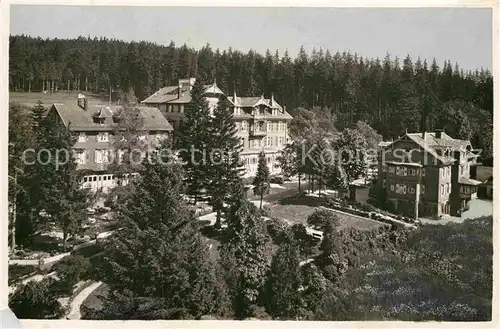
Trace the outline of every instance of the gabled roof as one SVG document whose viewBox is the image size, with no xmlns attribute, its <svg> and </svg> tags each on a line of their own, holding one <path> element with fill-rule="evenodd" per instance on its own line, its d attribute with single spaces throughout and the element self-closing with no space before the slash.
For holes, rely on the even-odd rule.
<svg viewBox="0 0 500 329">
<path fill-rule="evenodd" d="M 437 138 L 435 132 L 426 132 L 424 139 L 422 133 L 407 133 L 394 142 L 383 142 L 379 143 L 379 147 L 388 147 L 394 143 L 403 139 L 408 138 L 413 141 L 429 154 L 430 154 L 444 164 L 451 164 L 456 160 L 452 157 L 448 156 L 444 156 L 438 155 L 437 150 L 450 148 L 456 150 L 465 150 L 471 146 L 470 142 L 465 140 L 455 139 L 448 135 L 444 132 L 441 132 L 441 138 Z"/>
<path fill-rule="evenodd" d="M 79 106 L 76 104 L 65 104 L 57 103 L 53 104 L 52 109 L 57 112 L 63 123 L 67 126 L 69 125 L 71 130 L 76 131 L 108 131 L 116 128 L 117 124 L 113 122 L 113 115 L 119 112 L 122 107 L 118 106 L 107 107 L 109 106 L 90 105 L 87 111 Z M 172 131 L 173 128 L 157 108 L 141 106 L 137 108 L 144 119 L 145 127 L 148 130 Z M 94 123 L 94 116 L 105 120 L 103 124 Z"/>
<path fill-rule="evenodd" d="M 210 85 L 207 85 L 206 84 L 204 93 L 207 94 L 219 94 L 224 95 L 224 94 L 221 89 L 217 86 L 215 82 L 214 83 Z"/>
<path fill-rule="evenodd" d="M 151 104 L 164 103 L 177 98 L 178 94 L 177 95 L 178 87 L 179 86 L 167 86 L 160 89 L 156 92 L 141 102 L 147 104 Z"/>
</svg>

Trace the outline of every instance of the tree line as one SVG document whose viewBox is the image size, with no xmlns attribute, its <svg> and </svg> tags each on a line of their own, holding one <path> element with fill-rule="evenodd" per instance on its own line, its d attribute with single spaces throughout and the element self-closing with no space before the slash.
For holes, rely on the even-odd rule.
<svg viewBox="0 0 500 329">
<path fill-rule="evenodd" d="M 175 85 L 180 78 L 199 76 L 202 80 L 210 82 L 215 79 L 222 90 L 230 94 L 235 90 L 240 95 L 269 95 L 274 92 L 276 99 L 290 109 L 318 107 L 334 115 L 339 128 L 347 127 L 352 128 L 360 119 L 375 128 L 384 138 L 397 137 L 406 130 L 413 131 L 438 128 L 443 125 L 443 115 L 449 102 L 461 101 L 460 113 L 470 118 L 471 113 L 477 113 L 491 121 L 493 110 L 493 80 L 489 70 L 466 71 L 448 61 L 442 64 L 408 56 L 402 60 L 398 58 L 391 58 L 389 54 L 382 59 L 368 58 L 346 52 L 333 54 L 328 50 L 314 50 L 309 54 L 302 48 L 294 58 L 286 51 L 282 54 L 268 50 L 263 55 L 251 50 L 245 53 L 230 48 L 226 50 L 212 49 L 208 44 L 199 50 L 183 45 L 179 47 L 172 42 L 167 46 L 146 42 L 131 42 L 102 38 L 50 39 L 35 38 L 23 35 L 10 36 L 10 60 L 9 85 L 11 90 L 25 91 L 38 90 L 78 90 L 106 93 L 133 88 L 139 100 L 144 99 L 158 89 L 167 85 Z"/>
</svg>

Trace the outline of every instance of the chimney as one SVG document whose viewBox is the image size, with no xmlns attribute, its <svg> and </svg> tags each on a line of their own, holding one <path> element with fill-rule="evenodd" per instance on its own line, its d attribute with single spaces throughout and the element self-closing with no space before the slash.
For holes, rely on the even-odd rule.
<svg viewBox="0 0 500 329">
<path fill-rule="evenodd" d="M 271 95 L 271 107 L 274 103 L 274 92 L 272 92 Z"/>
<path fill-rule="evenodd" d="M 86 111 L 88 111 L 88 99 L 86 98 L 84 98 L 83 101 L 84 104 L 83 109 Z"/>
<path fill-rule="evenodd" d="M 435 137 L 439 139 L 443 137 L 442 136 L 443 129 L 436 129 L 435 133 Z"/>
<path fill-rule="evenodd" d="M 182 85 L 180 81 L 179 80 L 178 89 L 178 100 L 181 96 L 182 92 Z"/>
<path fill-rule="evenodd" d="M 460 196 L 459 170 L 460 162 L 460 151 L 454 151 L 453 154 L 454 161 L 451 166 L 451 177 L 450 210 L 450 215 L 460 217 L 462 210 L 462 202 Z"/>
</svg>

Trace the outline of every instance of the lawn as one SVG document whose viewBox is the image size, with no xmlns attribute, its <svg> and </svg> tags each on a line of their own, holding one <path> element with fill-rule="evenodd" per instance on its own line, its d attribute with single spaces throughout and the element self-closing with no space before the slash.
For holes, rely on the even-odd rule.
<svg viewBox="0 0 500 329">
<path fill-rule="evenodd" d="M 302 204 L 280 204 L 278 205 L 273 205 L 270 209 L 270 217 L 273 218 L 287 221 L 291 224 L 302 224 L 307 225 L 307 218 L 318 209 L 318 208 Z M 336 215 L 339 219 L 341 228 L 352 227 L 362 230 L 369 230 L 383 226 L 385 224 L 363 219 L 350 215 L 336 212 Z"/>
</svg>

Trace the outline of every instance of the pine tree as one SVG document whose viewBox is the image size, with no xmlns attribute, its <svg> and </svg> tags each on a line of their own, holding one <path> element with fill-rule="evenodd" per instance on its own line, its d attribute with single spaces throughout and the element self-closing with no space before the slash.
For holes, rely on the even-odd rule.
<svg viewBox="0 0 500 329">
<path fill-rule="evenodd" d="M 267 279 L 266 286 L 265 303 L 266 311 L 275 318 L 280 320 L 295 319 L 299 318 L 303 308 L 300 289 L 302 282 L 300 267 L 299 251 L 296 245 L 289 243 L 282 244 L 274 256 L 272 261 L 269 275 Z"/>
<path fill-rule="evenodd" d="M 259 153 L 257 172 L 252 184 L 254 186 L 253 190 L 254 194 L 260 196 L 260 210 L 262 207 L 262 203 L 264 195 L 268 194 L 270 189 L 270 174 L 265 155 L 264 150 Z"/>
<path fill-rule="evenodd" d="M 259 302 L 258 298 L 262 291 L 266 275 L 270 265 L 271 240 L 267 232 L 263 221 L 255 205 L 248 201 L 244 192 L 243 183 L 233 189 L 233 197 L 227 218 L 227 227 L 220 249 L 222 265 L 225 270 L 225 279 L 228 285 L 232 299 L 234 314 L 239 318 L 244 318 L 252 315 Z"/>
<path fill-rule="evenodd" d="M 191 102 L 185 108 L 185 114 L 186 118 L 181 128 L 179 137 L 177 143 L 177 147 L 184 165 L 184 170 L 186 177 L 187 193 L 193 197 L 195 205 L 203 190 L 207 185 L 208 172 L 210 164 L 206 156 L 208 144 L 210 140 L 209 134 L 211 118 L 208 103 L 204 97 L 204 87 L 201 79 L 197 79 L 191 91 Z"/>
<path fill-rule="evenodd" d="M 198 231 L 195 220 L 182 200 L 184 186 L 180 165 L 167 161 L 159 161 L 155 160 L 145 164 L 144 174 L 134 183 L 135 187 L 132 193 L 119 211 L 118 216 L 122 229 L 110 240 L 108 260 L 101 269 L 103 279 L 117 295 L 108 302 L 107 307 L 112 308 L 117 305 L 122 305 L 124 299 L 133 304 L 147 299 L 156 305 L 152 310 L 157 314 L 143 314 L 135 317 L 172 319 L 179 318 L 196 318 L 203 315 L 218 315 L 224 308 L 225 293 L 217 282 L 213 265 L 209 258 L 208 245 Z M 115 315 L 117 319 L 128 318 L 127 310 L 123 310 Z"/>
<path fill-rule="evenodd" d="M 90 204 L 91 200 L 91 195 L 89 191 L 80 188 L 80 182 L 82 178 L 82 173 L 76 170 L 77 165 L 73 156 L 72 148 L 77 138 L 70 132 L 70 128 L 52 124 L 48 119 L 44 123 L 46 135 L 44 142 L 44 148 L 50 151 L 50 155 L 40 163 L 47 163 L 44 167 L 43 171 L 38 173 L 43 177 L 39 177 L 44 199 L 44 209 L 50 217 L 63 232 L 63 249 L 66 249 L 66 241 L 69 236 L 79 233 L 82 225 L 86 218 L 86 210 Z"/>
<path fill-rule="evenodd" d="M 224 210 L 224 203 L 228 202 L 230 187 L 240 181 L 244 170 L 241 166 L 239 156 L 242 146 L 240 141 L 236 134 L 237 130 L 226 98 L 222 95 L 210 124 L 210 141 L 209 145 L 210 163 L 208 174 L 207 194 L 210 196 L 210 203 L 215 211 L 217 212 L 216 227 L 220 227 L 221 215 Z"/>
</svg>

